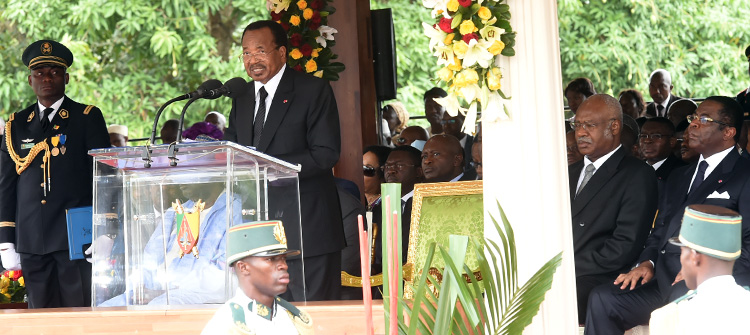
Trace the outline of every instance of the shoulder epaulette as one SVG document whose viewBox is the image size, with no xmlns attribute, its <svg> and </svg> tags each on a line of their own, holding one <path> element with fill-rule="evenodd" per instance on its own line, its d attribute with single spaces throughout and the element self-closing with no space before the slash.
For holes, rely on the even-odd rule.
<svg viewBox="0 0 750 335">
<path fill-rule="evenodd" d="M 696 291 L 694 290 L 690 290 L 688 293 L 678 298 L 671 303 L 677 304 L 682 301 L 688 300 L 689 299 L 696 295 Z"/>
<path fill-rule="evenodd" d="M 13 121 L 15 119 L 15 115 L 18 113 L 12 113 L 10 116 L 8 121 Z"/>
<path fill-rule="evenodd" d="M 244 308 L 240 305 L 233 302 L 229 304 L 232 315 L 234 328 L 234 334 L 253 334 L 246 324 Z"/>
<path fill-rule="evenodd" d="M 293 305 L 289 302 L 279 297 L 276 297 L 276 303 L 280 306 L 286 309 L 293 323 L 298 331 L 300 335 L 314 334 L 313 324 L 310 316 L 305 312 L 299 309 Z"/>
<path fill-rule="evenodd" d="M 84 115 L 88 115 L 93 108 L 95 108 L 95 106 L 93 105 L 86 105 L 88 106 L 84 109 L 83 113 Z"/>
</svg>

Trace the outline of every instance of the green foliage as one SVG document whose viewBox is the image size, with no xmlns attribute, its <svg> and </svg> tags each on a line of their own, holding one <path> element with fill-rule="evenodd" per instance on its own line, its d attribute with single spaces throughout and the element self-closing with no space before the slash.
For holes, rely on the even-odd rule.
<svg viewBox="0 0 750 335">
<path fill-rule="evenodd" d="M 35 102 L 34 92 L 27 85 L 28 71 L 21 62 L 21 55 L 26 46 L 38 39 L 55 39 L 69 47 L 76 58 L 69 72 L 71 77 L 66 93 L 74 100 L 100 107 L 108 124 L 123 124 L 129 126 L 131 138 L 149 136 L 154 114 L 160 105 L 172 98 L 191 91 L 207 79 L 214 78 L 224 81 L 236 76 L 248 78 L 239 59 L 241 34 L 245 26 L 253 20 L 270 18 L 264 0 L 234 2 L 229 0 L 132 0 L 126 1 L 86 0 L 0 0 L 0 54 L 4 62 L 0 63 L 0 116 L 7 120 L 9 114 L 19 111 Z M 199 100 L 189 108 L 185 126 L 201 120 L 207 111 L 216 110 L 227 115 L 232 105 L 230 99 Z M 161 120 L 177 117 L 184 104 L 176 103 L 165 110 Z"/>
<path fill-rule="evenodd" d="M 432 243 L 418 281 L 414 283 L 415 298 L 412 305 L 402 298 L 400 302 L 409 318 L 409 324 L 399 322 L 400 334 L 412 335 L 417 333 L 426 334 L 468 334 L 469 329 L 481 334 L 521 334 L 537 313 L 546 293 L 551 287 L 554 274 L 561 261 L 562 253 L 559 253 L 542 266 L 526 283 L 519 287 L 517 265 L 518 264 L 513 230 L 502 208 L 498 203 L 503 228 L 492 216 L 494 225 L 500 237 L 501 246 L 494 241 L 487 239 L 483 242 L 463 236 L 451 236 L 449 249 Z M 484 290 L 474 279 L 468 284 L 462 275 L 473 272 L 464 262 L 467 244 L 474 248 L 483 278 Z M 445 263 L 443 282 L 439 282 L 429 271 L 437 248 Z M 462 312 L 456 307 L 456 299 L 461 304 Z"/>
<path fill-rule="evenodd" d="M 643 0 L 618 1 L 596 0 L 558 0 L 563 86 L 577 77 L 587 77 L 592 80 L 597 92 L 615 95 L 623 89 L 634 88 L 643 92 L 645 100 L 650 100 L 648 93 L 648 79 L 651 72 L 658 68 L 664 68 L 672 74 L 674 94 L 685 97 L 704 97 L 714 95 L 726 95 L 733 96 L 748 85 L 747 60 L 744 56 L 744 50 L 750 42 L 750 33 L 747 29 L 747 19 L 750 15 L 750 2 L 746 0 L 675 0 L 663 1 Z"/>
<path fill-rule="evenodd" d="M 429 10 L 423 6 L 421 0 L 371 0 L 371 9 L 391 8 L 393 16 L 397 58 L 397 99 L 403 103 L 411 116 L 424 115 L 424 107 L 423 96 L 424 92 L 435 86 L 448 88 L 437 84 L 437 78 L 435 74 L 438 69 L 437 60 L 428 49 L 429 38 L 423 34 L 422 22 L 433 22 Z M 429 126 L 426 120 L 418 122 L 410 121 L 410 124 L 425 126 Z"/>
</svg>

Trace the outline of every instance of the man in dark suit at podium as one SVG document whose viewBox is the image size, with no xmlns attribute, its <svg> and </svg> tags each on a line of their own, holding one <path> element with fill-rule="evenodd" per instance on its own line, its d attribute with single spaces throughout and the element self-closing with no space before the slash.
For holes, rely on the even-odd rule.
<svg viewBox="0 0 750 335">
<path fill-rule="evenodd" d="M 2 144 L 0 156 L 0 255 L 5 269 L 23 269 L 30 308 L 82 307 L 91 305 L 91 266 L 86 260 L 69 260 L 66 209 L 92 205 L 92 158 L 87 154 L 90 149 L 110 147 L 109 137 L 101 111 L 94 106 L 77 103 L 65 95 L 65 88 L 69 81 L 67 69 L 73 62 L 73 55 L 67 47 L 55 41 L 41 40 L 33 43 L 23 52 L 22 60 L 30 70 L 28 81 L 38 101 L 10 117 L 7 138 Z"/>
<path fill-rule="evenodd" d="M 253 146 L 260 151 L 285 161 L 301 165 L 299 176 L 299 186 L 302 235 L 293 226 L 299 218 L 293 215 L 270 217 L 284 222 L 290 248 L 301 249 L 304 262 L 306 294 L 306 300 L 330 300 L 339 298 L 340 292 L 341 251 L 345 245 L 338 195 L 332 171 L 340 156 L 340 130 L 337 106 L 332 89 L 326 81 L 307 74 L 300 73 L 286 66 L 287 52 L 287 39 L 285 31 L 278 23 L 269 20 L 253 22 L 245 28 L 242 39 L 243 52 L 242 57 L 246 71 L 253 81 L 249 83 L 245 93 L 234 100 L 224 139 L 244 145 Z M 291 281 L 288 290 L 284 297 L 291 301 L 300 301 L 304 299 L 301 279 L 302 265 L 299 259 L 289 259 Z M 287 213 L 294 210 L 277 209 L 270 214 Z M 268 204 L 273 207 L 280 204 Z"/>
<path fill-rule="evenodd" d="M 735 263 L 733 275 L 739 285 L 750 285 L 750 184 L 750 162 L 740 156 L 735 146 L 742 120 L 741 108 L 735 100 L 729 97 L 716 96 L 707 98 L 690 118 L 689 145 L 701 155 L 698 162 L 674 170 L 668 180 L 653 229 L 631 270 L 618 276 L 613 285 L 607 284 L 595 288 L 591 293 L 585 324 L 587 334 L 610 334 L 621 333 L 635 326 L 647 323 L 651 312 L 683 295 L 688 291 L 681 272 L 680 247 L 668 243 L 669 238 L 678 236 L 682 222 L 683 214 L 687 205 L 702 204 L 717 205 L 740 213 L 742 217 L 742 253 Z"/>
</svg>

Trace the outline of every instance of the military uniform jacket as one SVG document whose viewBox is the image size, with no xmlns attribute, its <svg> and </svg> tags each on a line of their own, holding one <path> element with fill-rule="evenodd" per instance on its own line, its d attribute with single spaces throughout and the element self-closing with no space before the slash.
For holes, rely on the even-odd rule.
<svg viewBox="0 0 750 335">
<path fill-rule="evenodd" d="M 743 109 L 743 114 L 746 119 L 750 114 L 750 88 L 748 88 L 738 93 L 736 97 L 736 99 Z"/>
<path fill-rule="evenodd" d="M 92 205 L 93 159 L 87 154 L 90 149 L 110 147 L 109 138 L 101 111 L 96 107 L 75 102 L 66 96 L 46 131 L 42 127 L 37 103 L 12 115 L 6 126 L 5 140 L 0 147 L 0 243 L 8 242 L 15 243 L 17 252 L 41 255 L 68 249 L 66 221 L 66 209 Z M 17 174 L 16 165 L 9 152 L 14 150 L 19 158 L 28 157 L 32 145 L 45 141 L 53 153 L 52 137 L 64 138 L 64 143 L 57 143 L 58 155 L 49 155 L 49 169 L 42 168 L 45 151 L 41 150 L 22 173 Z M 45 195 L 43 186 L 45 170 L 49 171 L 49 189 Z"/>
<path fill-rule="evenodd" d="M 275 298 L 273 308 L 269 308 L 246 296 L 238 287 L 235 296 L 223 305 L 206 325 L 201 334 L 206 335 L 223 335 L 227 334 L 238 335 L 287 335 L 296 334 L 305 335 L 314 333 L 312 321 L 307 313 L 298 309 L 290 303 L 278 297 Z"/>
<path fill-rule="evenodd" d="M 750 308 L 750 293 L 744 288 L 736 284 L 732 276 L 727 275 L 710 278 L 700 284 L 696 290 L 692 291 L 663 307 L 652 312 L 649 329 L 650 334 L 720 334 L 724 335 L 739 334 L 750 334 L 750 321 L 747 317 L 747 312 Z"/>
</svg>

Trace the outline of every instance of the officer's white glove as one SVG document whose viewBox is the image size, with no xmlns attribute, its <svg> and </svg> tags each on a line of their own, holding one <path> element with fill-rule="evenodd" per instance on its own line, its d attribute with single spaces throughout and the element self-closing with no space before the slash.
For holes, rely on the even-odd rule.
<svg viewBox="0 0 750 335">
<path fill-rule="evenodd" d="M 114 243 L 114 239 L 106 235 L 101 235 L 96 239 L 88 249 L 84 251 L 85 256 L 91 255 L 91 257 L 86 257 L 86 260 L 91 263 L 93 263 L 93 257 L 92 252 L 96 252 L 98 257 L 103 257 L 105 258 L 110 256 L 112 248 Z"/>
<path fill-rule="evenodd" d="M 16 252 L 15 247 L 13 243 L 0 243 L 0 260 L 3 266 L 6 270 L 10 270 L 14 271 L 17 270 L 21 270 L 20 255 Z"/>
</svg>

